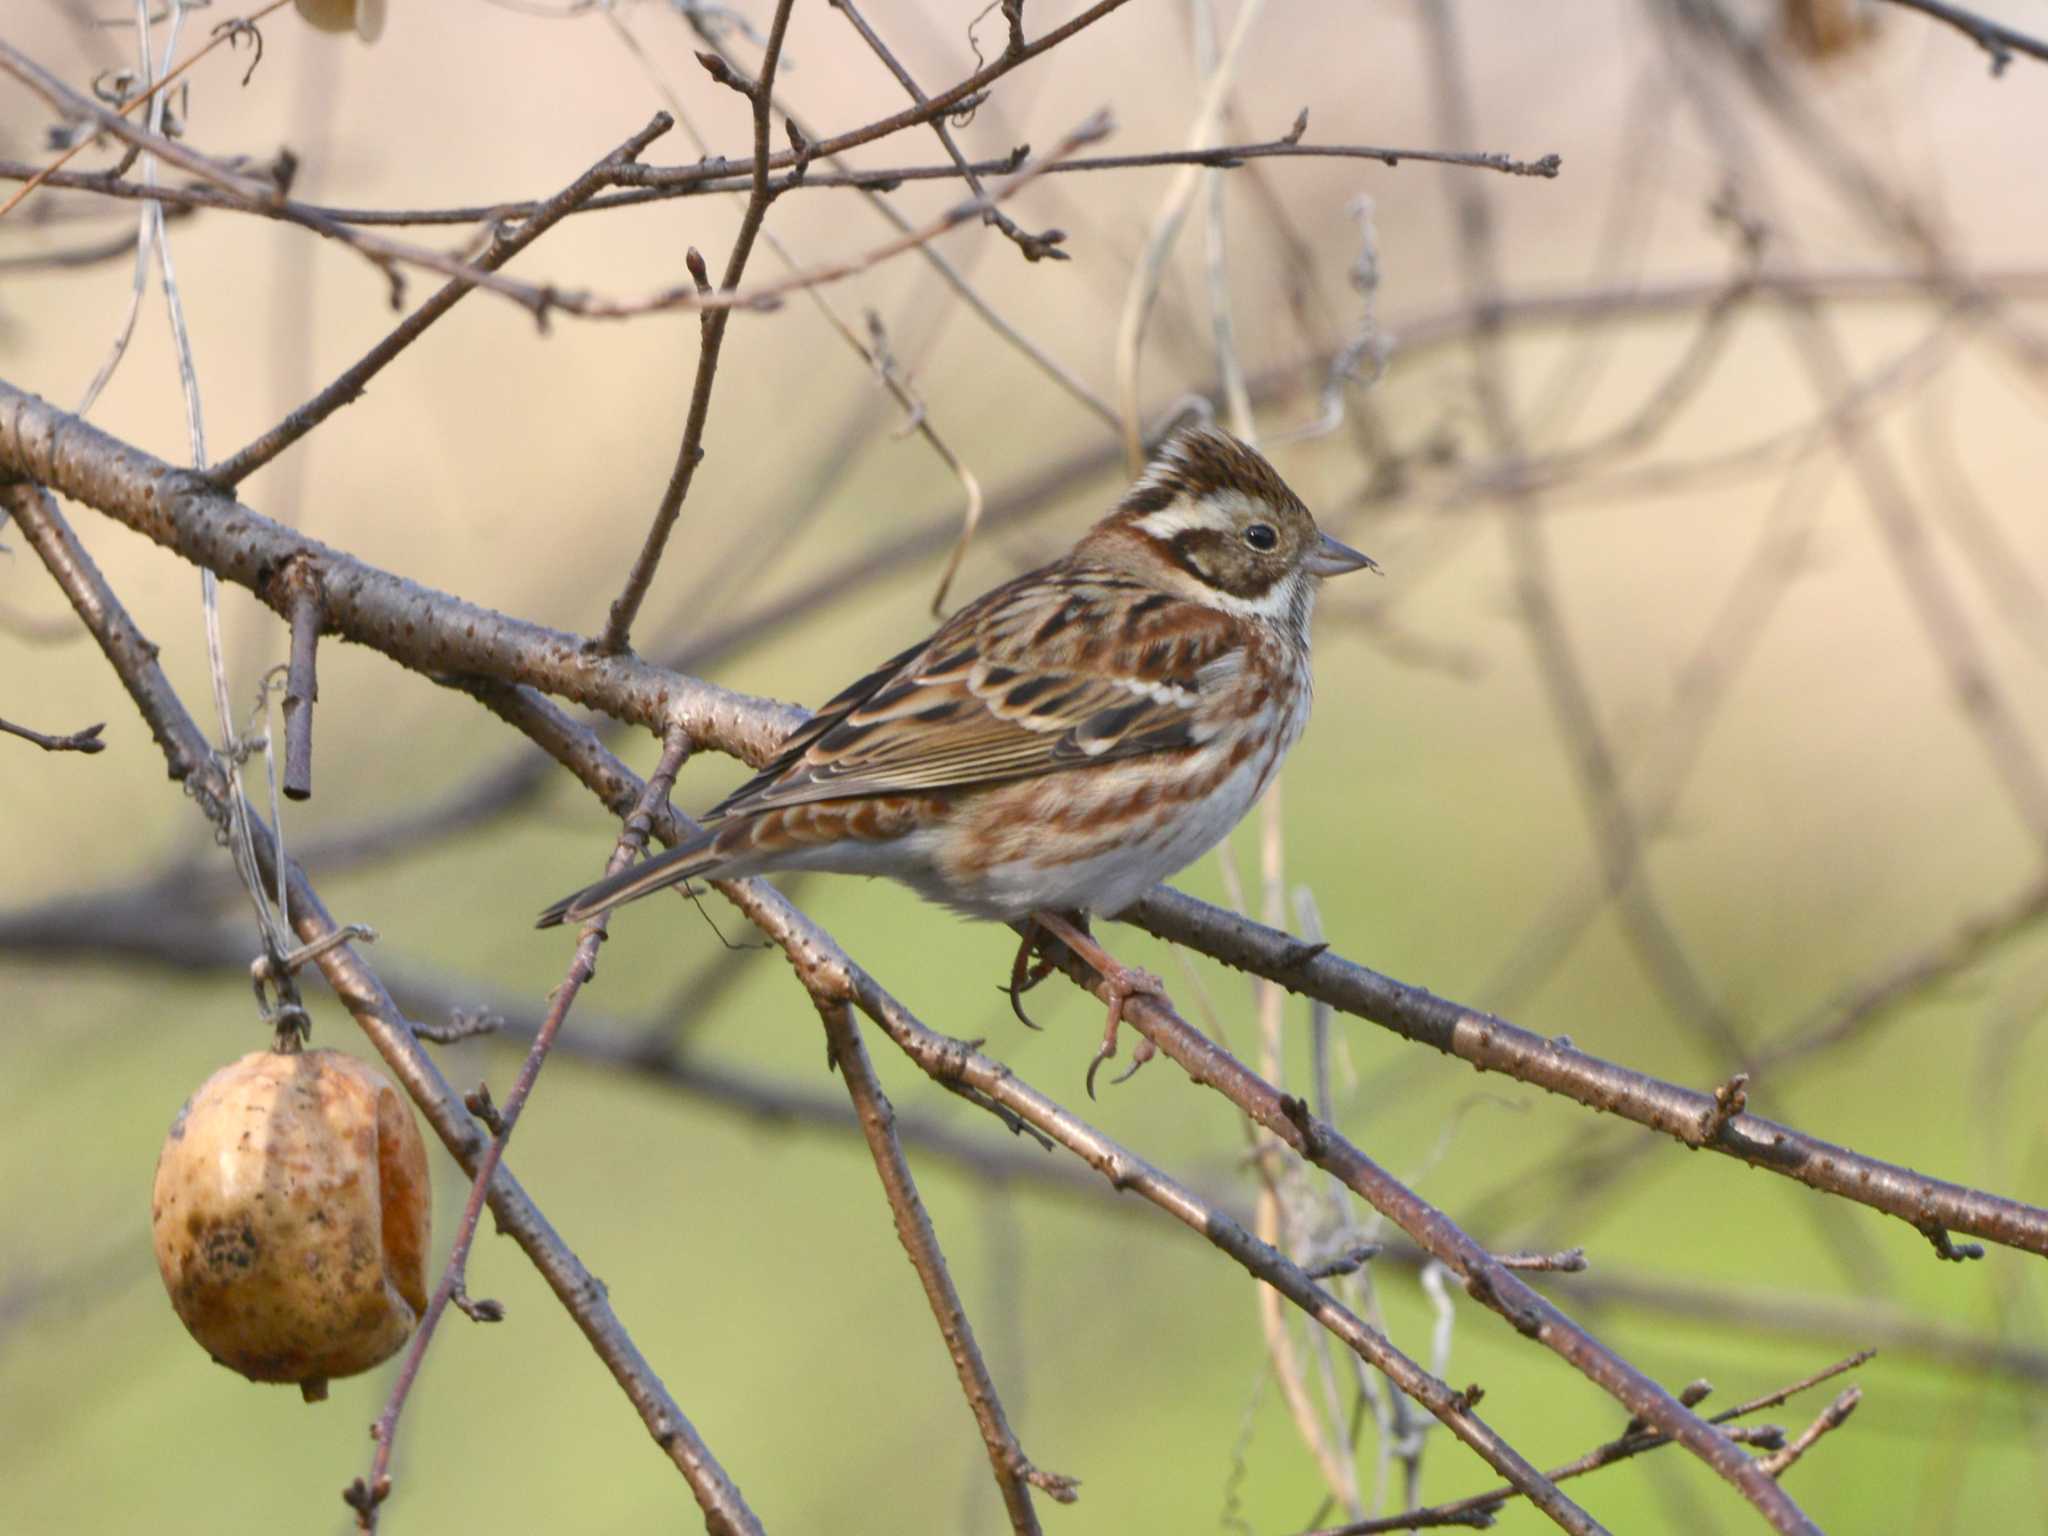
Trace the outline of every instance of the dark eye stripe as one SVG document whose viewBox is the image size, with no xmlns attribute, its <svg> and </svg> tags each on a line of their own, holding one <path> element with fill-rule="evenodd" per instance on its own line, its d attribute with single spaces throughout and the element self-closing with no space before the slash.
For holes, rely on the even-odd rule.
<svg viewBox="0 0 2048 1536">
<path fill-rule="evenodd" d="M 1175 535 L 1168 546 L 1168 551 L 1177 564 L 1207 584 L 1216 585 L 1207 567 L 1197 558 L 1197 550 L 1216 543 L 1216 534 L 1206 530 L 1185 530 Z"/>
</svg>

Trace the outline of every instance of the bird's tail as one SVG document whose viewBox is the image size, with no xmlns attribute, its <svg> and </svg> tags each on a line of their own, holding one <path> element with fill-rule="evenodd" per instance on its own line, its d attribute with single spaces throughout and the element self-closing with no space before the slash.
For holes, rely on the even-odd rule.
<svg viewBox="0 0 2048 1536">
<path fill-rule="evenodd" d="M 707 832 L 596 882 L 549 906 L 539 917 L 535 926 L 543 929 L 567 922 L 580 922 L 629 901 L 711 871 L 726 860 L 713 849 L 714 834 Z"/>
</svg>

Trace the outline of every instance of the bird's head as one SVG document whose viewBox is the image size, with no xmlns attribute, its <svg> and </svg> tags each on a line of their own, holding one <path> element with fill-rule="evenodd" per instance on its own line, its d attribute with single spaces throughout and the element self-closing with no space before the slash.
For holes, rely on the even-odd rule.
<svg viewBox="0 0 2048 1536">
<path fill-rule="evenodd" d="M 1118 505 L 1084 540 L 1080 552 L 1135 571 L 1162 588 L 1243 617 L 1278 622 L 1297 616 L 1304 623 L 1318 580 L 1375 565 L 1375 561 L 1320 531 L 1308 509 L 1259 452 L 1216 428 L 1199 426 L 1183 430 L 1167 441 Z"/>
</svg>

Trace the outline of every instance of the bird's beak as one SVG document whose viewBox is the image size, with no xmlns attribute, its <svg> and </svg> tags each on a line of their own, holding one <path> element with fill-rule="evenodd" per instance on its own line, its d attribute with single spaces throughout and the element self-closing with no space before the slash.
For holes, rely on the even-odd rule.
<svg viewBox="0 0 2048 1536">
<path fill-rule="evenodd" d="M 1319 578 L 1328 578 L 1364 568 L 1378 570 L 1377 562 L 1324 533 L 1305 563 L 1308 573 Z"/>
</svg>

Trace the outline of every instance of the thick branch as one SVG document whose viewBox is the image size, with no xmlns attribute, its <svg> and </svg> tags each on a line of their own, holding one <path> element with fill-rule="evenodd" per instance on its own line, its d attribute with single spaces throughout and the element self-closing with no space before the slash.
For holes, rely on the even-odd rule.
<svg viewBox="0 0 2048 1536">
<path fill-rule="evenodd" d="M 623 721 L 664 729 L 673 720 L 696 744 L 761 764 L 804 716 L 801 710 L 729 691 L 628 657 L 597 657 L 579 637 L 507 617 L 376 569 L 260 516 L 203 482 L 0 380 L 0 466 L 27 473 L 280 605 L 271 575 L 296 557 L 313 557 L 321 570 L 329 627 L 421 672 L 481 675 L 534 686 L 599 708 Z M 1306 956 L 1299 940 L 1163 889 L 1128 914 L 1151 931 L 1469 1061 L 1696 1145 L 1715 1110 L 1711 1095 L 1649 1077 L 1325 953 Z M 1757 1166 L 1900 1217 L 1919 1229 L 1942 1228 L 2048 1256 L 2048 1211 L 1917 1173 L 1744 1113 L 1731 1117 L 1708 1146 Z M 2034 899 L 2048 912 L 2048 889 Z"/>
<path fill-rule="evenodd" d="M 367 645 L 422 674 L 473 673 L 541 688 L 662 732 L 673 722 L 698 745 L 762 762 L 803 715 L 794 709 L 678 676 L 634 658 L 598 656 L 577 636 L 488 610 L 371 566 L 245 508 L 203 476 L 175 468 L 0 380 L 0 464 L 119 520 L 182 556 L 251 591 L 282 614 L 289 603 L 278 576 L 296 559 L 310 562 L 320 578 L 327 632 Z"/>
</svg>

